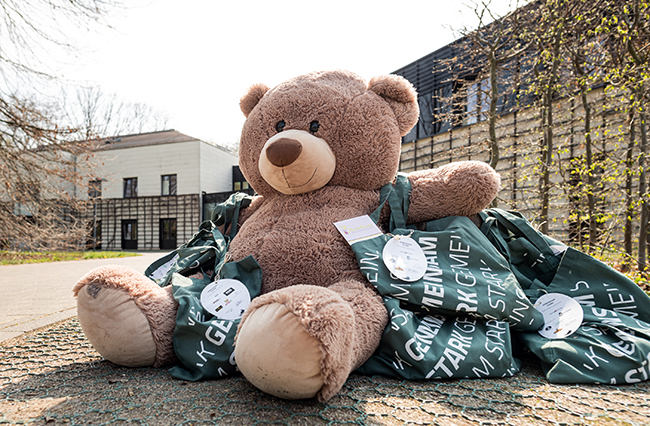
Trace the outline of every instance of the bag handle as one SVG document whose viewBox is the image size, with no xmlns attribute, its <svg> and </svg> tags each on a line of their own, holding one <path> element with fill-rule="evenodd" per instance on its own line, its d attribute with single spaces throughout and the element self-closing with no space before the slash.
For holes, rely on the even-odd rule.
<svg viewBox="0 0 650 426">
<path fill-rule="evenodd" d="M 389 226 L 389 233 L 398 228 L 406 228 L 406 221 L 408 213 L 409 203 L 409 195 L 411 187 L 409 180 L 404 173 L 397 173 L 394 186 L 391 182 L 381 187 L 380 195 L 380 205 L 370 216 L 375 223 L 378 223 L 381 211 L 388 200 L 391 212 Z"/>
<path fill-rule="evenodd" d="M 245 193 L 238 193 L 232 194 L 226 202 L 216 205 L 212 212 L 211 219 L 214 224 L 218 226 L 224 225 L 224 232 L 231 225 L 231 229 L 228 238 L 228 242 L 234 238 L 238 230 L 238 222 L 240 210 L 249 206 L 253 198 L 253 197 Z"/>
<path fill-rule="evenodd" d="M 391 232 L 397 228 L 407 228 L 407 223 L 408 211 L 410 203 L 410 198 L 411 184 L 407 177 L 404 173 L 397 173 L 394 190 L 389 195 L 389 203 L 391 210 L 391 215 L 389 228 Z"/>
<path fill-rule="evenodd" d="M 393 184 L 389 183 L 381 187 L 380 192 L 380 203 L 376 210 L 368 216 L 376 223 L 378 223 L 381 211 L 383 208 L 390 195 L 393 191 Z"/>
<path fill-rule="evenodd" d="M 536 247 L 541 253 L 553 253 L 547 242 L 520 214 L 496 208 L 486 209 L 485 212 L 495 218 L 498 224 L 501 225 L 517 237 L 524 237 Z"/>
<path fill-rule="evenodd" d="M 510 253 L 508 245 L 501 233 L 497 228 L 498 225 L 494 225 L 498 222 L 495 216 L 489 215 L 487 211 L 483 209 L 479 214 L 482 220 L 482 223 L 480 229 L 482 233 L 488 237 L 502 255 L 509 261 L 510 257 Z"/>
</svg>

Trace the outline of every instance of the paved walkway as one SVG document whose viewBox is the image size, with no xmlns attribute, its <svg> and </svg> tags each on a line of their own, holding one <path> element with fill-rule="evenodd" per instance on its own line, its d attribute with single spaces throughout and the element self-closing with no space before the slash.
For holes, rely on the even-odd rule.
<svg viewBox="0 0 650 426">
<path fill-rule="evenodd" d="M 86 339 L 76 318 L 76 304 L 71 291 L 74 284 L 83 274 L 100 265 L 119 263 L 142 271 L 163 253 L 147 253 L 139 257 L 10 266 L 0 266 L 0 286 L 4 291 L 0 301 L 0 424 L 65 424 L 72 425 L 137 423 L 142 425 L 205 424 L 255 425 L 265 423 L 300 425 L 343 423 L 381 426 L 411 424 L 462 425 L 535 425 L 568 424 L 645 426 L 650 424 L 650 382 L 616 386 L 550 384 L 545 379 L 538 360 L 529 354 L 522 354 L 523 372 L 511 378 L 459 380 L 409 381 L 376 376 L 352 375 L 338 394 L 324 405 L 315 400 L 285 401 L 269 396 L 256 389 L 241 375 L 214 380 L 191 382 L 173 379 L 166 369 L 120 367 L 102 359 Z M 21 334 L 42 327 L 38 332 Z"/>
<path fill-rule="evenodd" d="M 164 252 L 140 252 L 141 256 L 123 258 L 99 259 L 16 265 L 0 265 L 0 288 L 2 292 L 0 299 L 0 342 L 20 335 L 26 332 L 66 319 L 76 316 L 76 300 L 72 294 L 72 288 L 79 278 L 96 267 L 111 264 L 125 265 L 142 272 L 155 260 L 162 256 Z"/>
</svg>

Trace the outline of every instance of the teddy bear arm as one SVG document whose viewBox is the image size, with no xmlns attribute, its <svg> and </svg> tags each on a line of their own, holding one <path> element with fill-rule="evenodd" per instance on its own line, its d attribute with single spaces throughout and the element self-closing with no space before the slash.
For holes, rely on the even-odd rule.
<svg viewBox="0 0 650 426">
<path fill-rule="evenodd" d="M 410 195 L 410 202 L 407 223 L 413 223 L 424 222 L 450 216 L 464 216 L 471 217 L 487 207 L 496 198 L 500 185 L 500 177 L 487 163 L 476 161 L 463 161 L 448 164 L 439 168 L 413 172 L 407 175 L 412 187 Z"/>
</svg>

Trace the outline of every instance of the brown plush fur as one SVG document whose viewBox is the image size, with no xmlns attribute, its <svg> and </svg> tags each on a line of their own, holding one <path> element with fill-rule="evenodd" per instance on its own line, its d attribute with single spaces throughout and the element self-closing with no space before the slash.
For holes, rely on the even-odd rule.
<svg viewBox="0 0 650 426">
<path fill-rule="evenodd" d="M 381 334 L 387 323 L 387 316 L 382 300 L 376 293 L 357 281 L 341 281 L 328 289 L 306 285 L 298 285 L 265 294 L 254 300 L 242 319 L 243 323 L 251 313 L 263 306 L 274 303 L 281 303 L 294 313 L 308 333 L 320 342 L 322 349 L 321 371 L 325 381 L 317 397 L 321 401 L 326 401 L 336 394 L 351 372 L 360 366 L 366 359 L 370 357 L 379 343 Z"/>
<path fill-rule="evenodd" d="M 336 71 L 303 75 L 267 91 L 260 99 L 257 87 L 242 98 L 242 109 L 248 117 L 242 132 L 240 148 L 240 168 L 253 187 L 261 195 L 240 216 L 241 229 L 229 248 L 235 261 L 252 254 L 263 269 L 262 296 L 254 301 L 242 319 L 239 330 L 246 327 L 248 316 L 261 306 L 276 303 L 288 308 L 322 347 L 321 371 L 325 382 L 317 397 L 323 402 L 338 391 L 351 371 L 361 365 L 375 351 L 389 316 L 373 287 L 361 275 L 351 248 L 334 227 L 335 222 L 371 213 L 379 204 L 379 187 L 392 181 L 397 171 L 401 145 L 400 137 L 408 132 L 418 118 L 417 97 L 410 83 L 398 76 L 385 76 L 372 79 L 368 86 L 358 77 L 348 72 Z M 316 119 L 321 125 L 314 135 L 326 141 L 336 157 L 336 167 L 333 177 L 325 187 L 297 195 L 282 195 L 263 180 L 258 167 L 266 141 L 277 134 L 276 123 L 283 121 L 286 129 L 309 131 L 309 125 Z M 411 174 L 409 178 L 412 184 L 410 223 L 429 220 L 450 215 L 472 215 L 487 206 L 498 192 L 499 180 L 495 172 L 483 163 L 467 162 Z M 263 380 L 253 368 L 241 371 L 255 382 Z M 255 327 L 274 326 L 254 322 Z M 251 102 L 260 100 L 251 110 Z"/>
<path fill-rule="evenodd" d="M 389 316 L 375 289 L 361 274 L 351 248 L 335 228 L 334 222 L 372 213 L 379 206 L 379 188 L 393 181 L 397 172 L 401 146 L 400 137 L 408 132 L 418 119 L 417 96 L 411 84 L 399 76 L 383 76 L 372 79 L 368 85 L 359 77 L 347 71 L 328 71 L 299 76 L 271 89 L 261 84 L 253 86 L 241 100 L 240 107 L 247 118 L 242 131 L 240 150 L 240 167 L 245 177 L 259 195 L 239 216 L 240 230 L 230 244 L 230 257 L 236 261 L 252 255 L 262 267 L 262 296 L 254 299 L 239 324 L 240 336 L 283 336 L 289 343 L 274 341 L 275 354 L 253 337 L 236 346 L 235 355 L 242 372 L 261 388 L 278 389 L 278 397 L 305 398 L 305 392 L 300 386 L 308 381 L 296 376 L 305 371 L 317 379 L 318 399 L 325 402 L 342 387 L 349 373 L 361 365 L 376 350 Z M 408 222 L 413 223 L 453 215 L 473 215 L 488 205 L 498 192 L 499 176 L 486 164 L 474 162 L 464 162 L 435 169 L 410 173 L 412 188 Z M 307 192 L 287 195 L 269 184 L 260 173 L 260 157 L 267 169 L 288 181 L 289 161 L 278 161 L 272 149 L 270 162 L 266 151 L 277 139 L 278 122 L 283 122 L 289 136 L 310 133 L 309 139 L 317 138 L 334 153 L 334 171 L 329 183 L 311 185 Z M 130 270 L 109 269 L 94 271 L 77 283 L 74 292 L 91 283 L 121 289 L 131 295 L 148 319 L 161 351 L 171 348 L 172 323 L 177 308 L 167 291 L 159 289 L 145 277 Z M 275 377 L 266 388 L 260 365 L 238 358 L 238 354 L 249 354 L 249 360 L 283 359 L 285 366 L 302 362 L 304 367 L 282 371 L 272 362 L 264 366 Z M 298 182 L 309 182 L 322 161 L 303 156 L 306 144 L 294 153 L 300 164 Z M 266 318 L 282 318 L 290 332 L 274 333 L 279 328 Z M 321 354 L 318 360 L 309 355 L 291 359 L 302 346 L 304 354 Z M 388 204 L 382 212 L 380 228 L 387 218 Z M 295 141 L 282 141 L 292 148 L 300 143 Z M 263 312 L 279 314 L 266 317 Z"/>
<path fill-rule="evenodd" d="M 318 121 L 321 125 L 316 135 L 328 142 L 337 159 L 336 171 L 330 182 L 329 186 L 342 186 L 365 190 L 375 190 L 393 179 L 398 166 L 401 145 L 395 142 L 417 122 L 417 98 L 413 87 L 404 80 L 400 80 L 404 93 L 401 99 L 408 99 L 401 103 L 393 101 L 397 87 L 392 92 L 386 88 L 379 93 L 393 97 L 389 103 L 374 91 L 368 90 L 364 80 L 352 73 L 341 71 L 308 74 L 292 79 L 266 92 L 259 102 L 249 113 L 242 132 L 239 156 L 240 167 L 247 180 L 260 195 L 267 196 L 279 193 L 262 178 L 257 167 L 263 145 L 268 139 L 276 134 L 276 123 L 284 120 L 287 129 L 308 130 L 311 121 Z M 258 88 L 253 96 L 245 95 L 241 103 L 245 113 L 250 107 L 251 98 L 257 98 Z M 399 112 L 402 123 L 398 123 L 395 112 L 390 106 L 394 104 L 401 106 Z"/>
<path fill-rule="evenodd" d="M 157 367 L 169 364 L 176 360 L 172 342 L 172 335 L 175 324 L 176 313 L 178 306 L 171 294 L 171 287 L 161 288 L 148 278 L 131 268 L 118 265 L 107 265 L 95 269 L 83 276 L 76 284 L 73 289 L 73 293 L 76 298 L 79 291 L 87 285 L 91 285 L 116 289 L 126 292 L 147 317 L 156 346 L 156 355 L 153 367 Z"/>
<path fill-rule="evenodd" d="M 388 317 L 382 301 L 361 274 L 351 249 L 333 225 L 334 222 L 371 213 L 380 204 L 378 191 L 363 191 L 351 188 L 327 186 L 313 192 L 294 196 L 276 195 L 258 198 L 251 206 L 256 210 L 242 225 L 238 234 L 231 243 L 230 252 L 234 260 L 240 260 L 252 252 L 263 270 L 262 296 L 254 300 L 247 313 L 266 303 L 282 303 L 301 320 L 309 333 L 321 343 L 323 350 L 321 362 L 324 384 L 318 395 L 319 400 L 324 401 L 333 396 L 344 383 L 350 373 L 368 359 L 377 347 Z M 334 303 L 328 293 L 317 287 L 326 287 L 338 293 L 338 302 Z M 341 319 L 349 317 L 351 321 L 340 323 Z M 329 308 L 319 310 L 321 304 Z M 240 323 L 245 324 L 246 316 Z"/>
<path fill-rule="evenodd" d="M 242 224 L 238 233 L 231 243 L 229 251 L 235 261 L 240 260 L 253 253 L 263 272 L 262 293 L 300 284 L 307 284 L 326 287 L 345 279 L 365 280 L 360 272 L 350 247 L 338 232 L 332 223 L 370 213 L 379 205 L 379 194 L 375 191 L 364 191 L 343 187 L 327 186 L 313 192 L 293 196 L 273 195 L 257 199 L 245 212 L 256 209 Z"/>
<path fill-rule="evenodd" d="M 466 161 L 446 165 L 436 169 L 434 174 L 431 170 L 426 170 L 413 172 L 407 175 L 412 186 L 408 218 L 409 223 L 423 222 L 448 216 L 465 216 L 469 217 L 479 212 L 491 203 L 500 187 L 500 178 L 488 164 L 476 161 Z"/>
</svg>

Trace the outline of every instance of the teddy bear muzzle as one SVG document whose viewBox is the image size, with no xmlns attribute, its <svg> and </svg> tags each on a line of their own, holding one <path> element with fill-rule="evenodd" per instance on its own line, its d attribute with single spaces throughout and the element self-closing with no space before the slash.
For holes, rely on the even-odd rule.
<svg viewBox="0 0 650 426">
<path fill-rule="evenodd" d="M 305 131 L 292 129 L 279 133 L 268 140 L 263 147 L 259 161 L 259 169 L 262 176 L 268 184 L 281 193 L 287 195 L 296 195 L 320 189 L 328 183 L 334 174 L 336 166 L 335 155 L 325 140 L 315 136 Z"/>
</svg>

